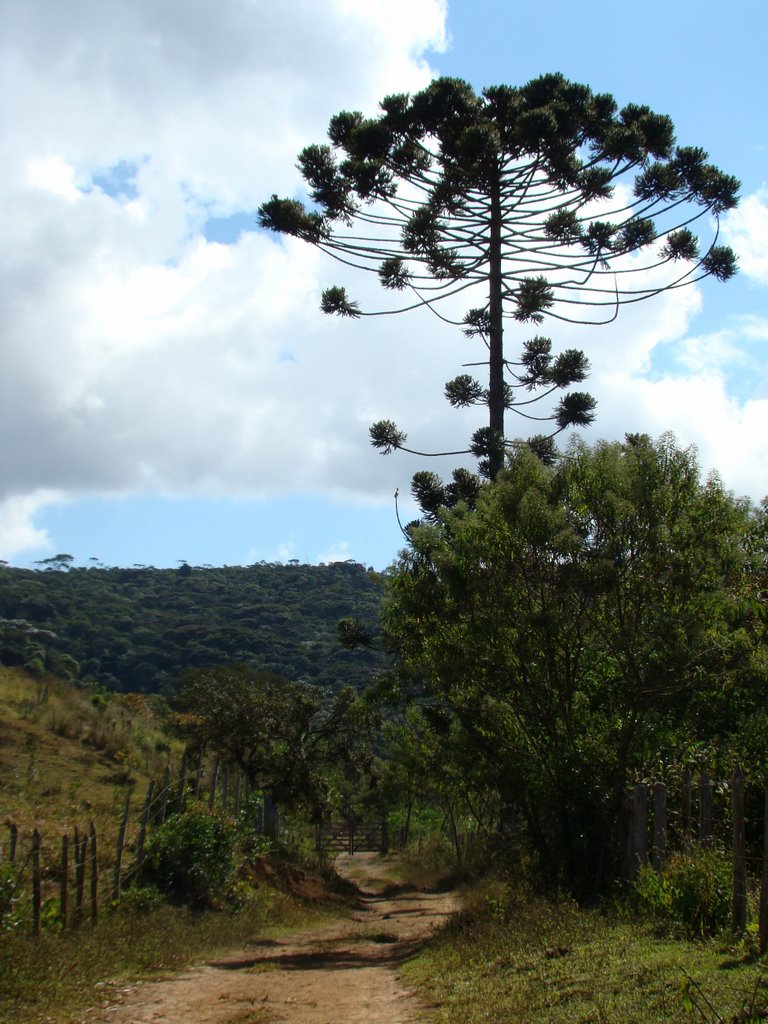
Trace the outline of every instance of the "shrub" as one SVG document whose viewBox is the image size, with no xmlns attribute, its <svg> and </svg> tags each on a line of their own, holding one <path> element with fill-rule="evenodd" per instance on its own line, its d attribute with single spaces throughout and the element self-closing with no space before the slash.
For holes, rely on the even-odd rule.
<svg viewBox="0 0 768 1024">
<path fill-rule="evenodd" d="M 681 927 L 689 937 L 703 937 L 714 934 L 726 927 L 729 921 L 732 872 L 730 862 L 723 852 L 715 848 L 698 848 L 692 851 L 671 855 L 662 873 L 658 873 L 650 867 L 643 867 L 634 883 L 633 894 L 638 908 L 642 911 Z"/>
<path fill-rule="evenodd" d="M 158 889 L 150 886 L 144 886 L 125 889 L 120 894 L 119 900 L 115 905 L 115 909 L 123 913 L 144 916 L 154 912 L 164 905 L 163 895 Z"/>
<path fill-rule="evenodd" d="M 20 873 L 14 864 L 6 863 L 0 863 L 0 930 L 15 928 L 21 922 L 21 906 L 23 893 L 21 883 Z"/>
<path fill-rule="evenodd" d="M 194 809 L 171 816 L 151 837 L 146 847 L 145 881 L 155 886 L 172 900 L 201 908 L 212 905 L 223 892 L 233 871 L 236 835 L 233 827 L 221 818 L 200 809 Z"/>
</svg>

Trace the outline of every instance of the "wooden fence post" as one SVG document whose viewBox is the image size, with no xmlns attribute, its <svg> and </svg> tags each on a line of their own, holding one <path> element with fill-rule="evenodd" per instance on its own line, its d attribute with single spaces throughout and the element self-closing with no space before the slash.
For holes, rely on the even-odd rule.
<svg viewBox="0 0 768 1024">
<path fill-rule="evenodd" d="M 94 823 L 92 819 L 89 826 L 91 850 L 90 895 L 90 902 L 91 920 L 94 925 L 98 921 L 98 868 L 97 845 L 97 837 Z"/>
<path fill-rule="evenodd" d="M 381 851 L 382 855 L 387 855 L 389 851 L 389 841 L 388 822 L 386 818 L 382 819 L 381 832 Z"/>
<path fill-rule="evenodd" d="M 235 818 L 239 820 L 241 808 L 241 796 L 242 778 L 240 770 L 236 769 L 235 783 L 234 812 Z"/>
<path fill-rule="evenodd" d="M 278 838 L 277 834 L 278 828 L 276 821 L 276 810 L 271 792 L 265 790 L 262 795 L 263 799 L 262 808 L 262 833 L 273 840 Z"/>
<path fill-rule="evenodd" d="M 9 824 L 9 863 L 14 865 L 16 858 L 16 854 L 18 838 L 18 826 L 14 823 Z"/>
<path fill-rule="evenodd" d="M 203 771 L 203 750 L 201 749 L 199 753 L 198 762 L 195 774 L 194 795 L 195 799 L 199 801 Z"/>
<path fill-rule="evenodd" d="M 689 845 L 691 838 L 692 802 L 692 779 L 690 769 L 684 769 L 682 779 L 682 789 L 681 828 L 683 849 Z"/>
<path fill-rule="evenodd" d="M 216 793 L 221 762 L 221 758 L 217 755 L 215 759 L 211 775 L 208 803 L 209 810 L 213 810 L 215 803 Z"/>
<path fill-rule="evenodd" d="M 41 888 L 40 845 L 40 837 L 37 829 L 33 831 L 32 846 L 32 866 L 33 898 L 33 935 L 38 937 L 40 933 L 41 915 Z"/>
<path fill-rule="evenodd" d="M 764 801 L 763 836 L 761 883 L 759 910 L 759 948 L 761 957 L 768 949 L 768 787 L 766 787 Z"/>
<path fill-rule="evenodd" d="M 736 766 L 733 771 L 731 781 L 733 848 L 732 928 L 735 935 L 745 932 L 747 920 L 747 873 L 744 804 L 744 776 L 740 766 Z"/>
<path fill-rule="evenodd" d="M 222 804 L 224 813 L 227 814 L 230 792 L 230 766 L 228 762 L 224 766 L 223 781 Z"/>
<path fill-rule="evenodd" d="M 184 809 L 186 782 L 187 760 L 187 751 L 185 750 L 182 756 L 179 771 L 178 782 L 177 805 L 176 809 L 178 813 L 182 813 Z"/>
<path fill-rule="evenodd" d="M 155 785 L 154 779 L 149 784 L 140 820 L 140 827 L 136 850 L 135 869 L 136 884 L 140 886 L 143 869 L 146 833 L 150 814 Z"/>
<path fill-rule="evenodd" d="M 711 844 L 713 833 L 712 794 L 712 785 L 706 772 L 701 773 L 699 785 L 699 840 L 701 845 L 706 847 Z"/>
<path fill-rule="evenodd" d="M 120 893 L 122 863 L 129 812 L 130 798 L 126 797 L 125 806 L 118 833 L 116 856 L 112 897 L 113 902 L 118 902 Z"/>
<path fill-rule="evenodd" d="M 74 924 L 78 927 L 82 920 L 84 896 L 86 861 L 88 837 L 84 833 L 81 837 L 75 828 L 74 843 L 75 877 L 76 889 Z"/>
<path fill-rule="evenodd" d="M 635 875 L 640 867 L 647 865 L 648 861 L 648 799 L 647 786 L 643 783 L 637 783 L 634 788 L 632 798 L 632 817 L 631 821 L 632 841 L 632 860 L 630 864 L 631 876 Z"/>
<path fill-rule="evenodd" d="M 653 788 L 654 824 L 652 865 L 655 871 L 661 871 L 666 860 L 667 818 L 667 793 L 665 783 L 657 782 Z"/>
<path fill-rule="evenodd" d="M 162 825 L 166 819 L 170 788 L 170 767 L 167 763 L 164 771 L 161 792 L 159 798 L 159 805 L 157 817 L 158 824 Z"/>
<path fill-rule="evenodd" d="M 59 911 L 63 930 L 67 928 L 68 906 L 68 885 L 69 857 L 68 836 L 66 833 L 62 835 L 60 869 L 60 892 Z"/>
</svg>

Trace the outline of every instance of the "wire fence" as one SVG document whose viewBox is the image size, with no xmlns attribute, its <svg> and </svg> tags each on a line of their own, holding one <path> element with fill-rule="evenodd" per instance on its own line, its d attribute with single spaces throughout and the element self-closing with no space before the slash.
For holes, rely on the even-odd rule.
<svg viewBox="0 0 768 1024">
<path fill-rule="evenodd" d="M 192 803 L 231 818 L 244 830 L 276 839 L 280 836 L 280 816 L 268 795 L 250 785 L 244 773 L 217 758 L 207 765 L 199 754 L 193 766 L 185 753 L 176 774 L 167 766 L 161 781 L 150 781 L 143 801 L 135 806 L 128 795 L 115 831 L 99 833 L 92 819 L 84 826 L 75 824 L 59 836 L 44 835 L 36 828 L 24 834 L 14 822 L 6 821 L 7 834 L 0 837 L 0 929 L 19 923 L 19 907 L 31 905 L 30 921 L 32 933 L 39 936 L 42 928 L 51 923 L 64 930 L 96 922 L 104 908 L 115 904 L 127 887 L 141 885 L 149 830 L 163 824 L 170 814 L 183 811 Z"/>
<path fill-rule="evenodd" d="M 664 781 L 636 784 L 626 801 L 626 844 L 624 854 L 624 878 L 631 879 L 644 866 L 650 864 L 656 871 L 662 871 L 671 851 L 686 851 L 697 845 L 705 848 L 717 845 L 730 852 L 732 859 L 732 881 L 731 926 L 735 934 L 741 934 L 747 926 L 749 881 L 759 879 L 760 887 L 758 922 L 761 955 L 768 949 L 768 787 L 746 782 L 742 769 L 737 765 L 727 781 L 716 782 L 704 771 L 695 781 L 690 771 L 683 772 L 679 785 L 671 790 Z"/>
</svg>

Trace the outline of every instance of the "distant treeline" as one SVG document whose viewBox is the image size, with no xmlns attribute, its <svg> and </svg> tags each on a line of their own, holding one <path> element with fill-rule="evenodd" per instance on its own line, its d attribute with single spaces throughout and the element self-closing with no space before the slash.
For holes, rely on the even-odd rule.
<svg viewBox="0 0 768 1024">
<path fill-rule="evenodd" d="M 381 576 L 355 561 L 319 565 L 261 563 L 247 567 L 194 567 L 184 564 L 178 569 L 73 567 L 69 556 L 58 556 L 36 571 L 0 565 L 0 664 L 22 666 L 34 674 L 49 672 L 74 681 L 99 684 L 111 690 L 169 694 L 178 675 L 190 668 L 240 662 L 296 680 L 303 679 L 332 689 L 346 684 L 362 689 L 386 663 L 383 654 L 367 650 L 345 651 L 338 639 L 336 626 L 340 618 L 354 617 L 376 633 L 382 592 Z"/>
</svg>

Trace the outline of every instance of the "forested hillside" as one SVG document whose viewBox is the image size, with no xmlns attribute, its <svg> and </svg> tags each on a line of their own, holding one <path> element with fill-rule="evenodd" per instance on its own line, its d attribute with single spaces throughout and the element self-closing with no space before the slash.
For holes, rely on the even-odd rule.
<svg viewBox="0 0 768 1024">
<path fill-rule="evenodd" d="M 381 596 L 381 577 L 356 562 L 335 563 L 322 566 L 264 563 L 246 567 L 158 569 L 152 568 L 76 568 L 64 556 L 38 571 L 0 566 L 0 664 L 24 666 L 32 672 L 51 671 L 73 680 L 98 682 L 112 690 L 163 693 L 171 692 L 175 678 L 187 668 L 243 662 L 264 670 L 334 688 L 344 684 L 363 687 L 384 664 L 382 655 L 367 651 L 346 652 L 337 639 L 337 620 L 351 615 L 375 630 Z"/>
</svg>

